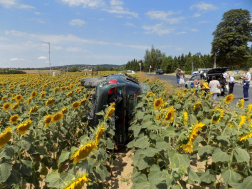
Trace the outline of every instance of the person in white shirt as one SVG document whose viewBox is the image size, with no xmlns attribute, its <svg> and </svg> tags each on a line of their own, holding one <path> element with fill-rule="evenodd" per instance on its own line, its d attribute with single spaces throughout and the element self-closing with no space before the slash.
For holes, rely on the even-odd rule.
<svg viewBox="0 0 252 189">
<path fill-rule="evenodd" d="M 214 92 L 213 93 L 211 97 L 211 99 L 215 100 L 217 96 L 218 92 L 218 88 L 222 87 L 221 86 L 219 81 L 215 79 L 217 78 L 214 76 L 212 76 L 212 79 L 209 83 L 210 91 Z"/>
<path fill-rule="evenodd" d="M 223 79 L 224 77 L 227 81 L 227 76 L 229 75 L 225 72 L 224 74 L 223 72 Z"/>
<path fill-rule="evenodd" d="M 248 101 L 249 99 L 249 95 L 248 90 L 250 85 L 251 75 L 249 71 L 249 68 L 247 68 L 246 71 L 247 71 L 245 75 L 245 77 L 241 77 L 242 80 L 243 78 L 243 87 L 244 101 Z"/>
<path fill-rule="evenodd" d="M 229 81 L 228 79 L 229 85 L 229 94 L 233 93 L 233 88 L 235 83 L 237 83 L 237 81 L 235 81 L 233 73 L 230 77 L 229 75 Z"/>
</svg>

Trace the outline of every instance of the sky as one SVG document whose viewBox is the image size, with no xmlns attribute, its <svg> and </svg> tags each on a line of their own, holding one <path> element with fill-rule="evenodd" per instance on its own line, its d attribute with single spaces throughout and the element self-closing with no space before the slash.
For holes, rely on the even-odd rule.
<svg viewBox="0 0 252 189">
<path fill-rule="evenodd" d="M 51 66 L 59 66 L 75 64 L 89 64 L 93 65 L 102 64 L 113 64 L 122 65 L 134 59 L 140 60 L 144 59 L 145 51 L 153 46 L 158 49 L 167 56 L 178 56 L 183 54 L 193 53 L 210 54 L 213 37 L 212 33 L 220 22 L 224 13 L 232 9 L 244 9 L 248 10 L 252 13 L 252 0 L 189 0 L 88 0 L 0 0 L 0 68 L 34 68 L 49 67 L 49 41 L 50 45 L 50 58 Z"/>
</svg>

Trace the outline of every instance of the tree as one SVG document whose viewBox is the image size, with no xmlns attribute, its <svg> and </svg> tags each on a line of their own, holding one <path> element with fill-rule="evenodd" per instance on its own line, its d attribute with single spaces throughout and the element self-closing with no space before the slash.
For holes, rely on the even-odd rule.
<svg viewBox="0 0 252 189">
<path fill-rule="evenodd" d="M 151 65 L 151 68 L 152 66 L 151 70 L 155 70 L 160 68 L 162 63 L 162 58 L 166 55 L 163 53 L 161 53 L 161 51 L 157 49 L 153 48 L 155 47 L 153 45 L 150 52 L 147 48 L 144 58 L 144 71 L 148 71 Z"/>
<path fill-rule="evenodd" d="M 252 29 L 251 16 L 248 10 L 237 9 L 233 9 L 228 11 L 223 14 L 222 22 L 218 24 L 216 29 L 213 33 L 214 37 L 212 44 L 212 54 L 215 54 L 217 57 L 217 64 L 220 66 L 225 66 L 240 65 L 240 67 L 245 67 L 249 56 L 249 51 L 247 43 L 252 41 Z"/>
</svg>

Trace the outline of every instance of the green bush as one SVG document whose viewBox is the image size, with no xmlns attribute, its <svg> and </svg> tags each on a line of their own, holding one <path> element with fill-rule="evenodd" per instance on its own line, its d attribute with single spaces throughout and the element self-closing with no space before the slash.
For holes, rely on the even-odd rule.
<svg viewBox="0 0 252 189">
<path fill-rule="evenodd" d="M 192 71 L 185 71 L 185 75 L 191 75 Z"/>
<path fill-rule="evenodd" d="M 1 69 L 0 74 L 26 74 L 26 72 L 18 70 L 2 70 Z"/>
</svg>

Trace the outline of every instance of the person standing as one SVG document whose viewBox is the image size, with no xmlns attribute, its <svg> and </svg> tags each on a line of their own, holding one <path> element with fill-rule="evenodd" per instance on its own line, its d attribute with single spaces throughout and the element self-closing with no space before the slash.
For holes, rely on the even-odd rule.
<svg viewBox="0 0 252 189">
<path fill-rule="evenodd" d="M 184 80 L 185 76 L 182 70 L 180 73 L 180 77 L 179 84 L 182 88 L 183 87 L 185 82 Z"/>
<path fill-rule="evenodd" d="M 250 83 L 251 77 L 251 75 L 249 71 L 249 68 L 246 69 L 247 73 L 246 71 L 245 77 L 241 77 L 243 80 L 243 87 L 244 101 L 248 101 L 249 99 L 249 95 L 248 91 Z"/>
<path fill-rule="evenodd" d="M 221 96 L 224 96 L 225 92 L 224 94 L 225 90 L 226 80 L 221 73 L 219 80 L 220 86 L 221 84 L 221 90 L 222 88 L 221 92 Z"/>
<path fill-rule="evenodd" d="M 217 89 L 221 87 L 221 86 L 219 81 L 215 79 L 217 78 L 214 76 L 212 76 L 212 79 L 209 84 L 210 89 L 210 93 L 212 90 L 213 93 L 211 97 L 211 99 L 215 100 L 217 96 L 218 92 L 219 89 Z"/>
<path fill-rule="evenodd" d="M 177 88 L 179 86 L 180 76 L 180 71 L 177 71 L 176 77 L 177 81 Z"/>
<path fill-rule="evenodd" d="M 229 94 L 233 93 L 234 84 L 236 83 L 235 78 L 234 80 L 234 75 L 232 74 L 229 78 Z"/>
</svg>

